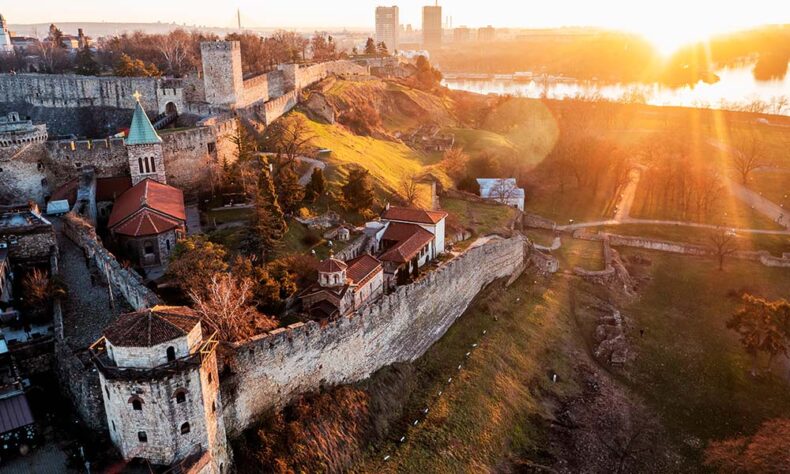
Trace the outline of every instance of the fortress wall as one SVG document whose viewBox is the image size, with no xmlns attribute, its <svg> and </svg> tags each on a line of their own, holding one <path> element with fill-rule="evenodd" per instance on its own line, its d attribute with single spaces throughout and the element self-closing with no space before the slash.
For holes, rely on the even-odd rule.
<svg viewBox="0 0 790 474">
<path fill-rule="evenodd" d="M 134 110 L 135 103 L 134 92 L 138 91 L 142 94 L 141 103 L 150 114 L 159 112 L 157 97 L 158 79 L 142 77 L 102 77 L 71 75 L 33 74 L 0 74 L 0 102 L 23 102 L 40 107 L 62 108 L 107 107 Z"/>
<path fill-rule="evenodd" d="M 51 188 L 53 190 L 78 175 L 80 167 L 93 166 L 97 177 L 125 176 L 129 174 L 127 152 L 122 138 L 110 138 L 112 139 L 88 140 L 71 140 L 51 141 L 46 144 L 47 155 L 44 161 Z"/>
<path fill-rule="evenodd" d="M 201 122 L 201 126 L 192 129 L 170 133 L 163 134 L 163 151 L 168 183 L 187 192 L 210 187 L 216 172 L 225 160 L 231 164 L 235 159 L 232 144 L 228 137 L 235 133 L 236 121 L 230 117 Z"/>
<path fill-rule="evenodd" d="M 224 410 L 225 423 L 230 436 L 238 435 L 260 415 L 270 408 L 287 404 L 295 395 L 317 389 L 324 384 L 332 385 L 355 382 L 392 363 L 415 360 L 437 341 L 466 309 L 482 288 L 498 278 L 509 277 L 523 268 L 527 252 L 526 239 L 519 236 L 508 239 L 495 239 L 472 249 L 425 276 L 416 283 L 401 287 L 394 293 L 352 315 L 342 317 L 323 326 L 316 322 L 300 323 L 262 335 L 249 342 L 232 346 L 225 362 L 233 374 L 223 380 L 223 399 L 227 401 Z"/>
<path fill-rule="evenodd" d="M 269 74 L 262 74 L 243 81 L 243 91 L 241 99 L 237 104 L 237 107 L 243 107 L 259 101 L 268 101 L 270 97 L 269 86 Z"/>
</svg>

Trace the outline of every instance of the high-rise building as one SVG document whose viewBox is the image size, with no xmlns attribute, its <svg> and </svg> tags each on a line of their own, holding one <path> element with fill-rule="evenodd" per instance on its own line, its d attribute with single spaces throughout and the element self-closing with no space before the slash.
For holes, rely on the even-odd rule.
<svg viewBox="0 0 790 474">
<path fill-rule="evenodd" d="M 0 13 L 0 53 L 8 53 L 13 52 L 13 48 L 11 40 L 11 36 L 7 26 L 5 18 Z"/>
<path fill-rule="evenodd" d="M 495 28 L 489 25 L 490 26 L 479 28 L 478 31 L 478 41 L 494 41 L 496 38 L 496 32 Z"/>
<path fill-rule="evenodd" d="M 399 48 L 399 34 L 400 30 L 399 19 L 399 10 L 398 6 L 384 7 L 380 6 L 376 8 L 376 44 L 384 42 L 387 47 L 388 51 L 393 52 Z"/>
<path fill-rule="evenodd" d="M 442 43 L 443 30 L 442 25 L 442 7 L 437 4 L 433 6 L 423 6 L 423 48 L 437 48 L 441 47 Z"/>
<path fill-rule="evenodd" d="M 453 29 L 453 37 L 455 42 L 458 43 L 467 42 L 471 40 L 471 31 L 469 27 L 464 26 Z"/>
</svg>

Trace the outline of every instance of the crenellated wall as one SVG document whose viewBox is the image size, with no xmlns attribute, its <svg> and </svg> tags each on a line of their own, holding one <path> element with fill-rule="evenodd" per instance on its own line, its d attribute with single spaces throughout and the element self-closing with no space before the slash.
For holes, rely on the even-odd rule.
<svg viewBox="0 0 790 474">
<path fill-rule="evenodd" d="M 285 404 L 298 394 L 317 389 L 324 384 L 332 385 L 357 381 L 365 378 L 380 368 L 396 362 L 411 361 L 419 357 L 438 340 L 466 309 L 481 289 L 498 278 L 509 277 L 523 269 L 527 253 L 527 242 L 522 236 L 507 239 L 495 238 L 442 265 L 413 284 L 401 287 L 394 293 L 352 315 L 342 317 L 323 326 L 316 322 L 300 323 L 262 335 L 249 342 L 228 347 L 225 363 L 233 374 L 223 380 L 223 399 L 227 400 L 224 413 L 226 426 L 231 437 L 237 435 L 267 409 Z"/>
</svg>

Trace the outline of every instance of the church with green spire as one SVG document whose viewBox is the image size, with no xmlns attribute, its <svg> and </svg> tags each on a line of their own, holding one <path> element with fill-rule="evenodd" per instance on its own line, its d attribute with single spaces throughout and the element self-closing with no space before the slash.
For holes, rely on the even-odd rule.
<svg viewBox="0 0 790 474">
<path fill-rule="evenodd" d="M 134 93 L 137 100 L 128 135 L 125 140 L 129 162 L 132 186 L 146 179 L 151 179 L 166 185 L 166 177 L 161 138 L 157 133 L 139 101 L 140 93 Z"/>
</svg>

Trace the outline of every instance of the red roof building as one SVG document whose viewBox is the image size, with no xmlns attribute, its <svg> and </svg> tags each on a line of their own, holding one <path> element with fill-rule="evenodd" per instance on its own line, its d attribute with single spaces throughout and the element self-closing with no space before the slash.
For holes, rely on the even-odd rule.
<svg viewBox="0 0 790 474">
<path fill-rule="evenodd" d="M 317 319 L 324 319 L 338 316 L 360 308 L 368 301 L 376 298 L 382 294 L 384 281 L 382 262 L 368 253 L 347 262 L 343 262 L 332 257 L 321 262 L 318 266 L 319 277 L 317 282 L 306 289 L 300 296 L 304 309 Z"/>
<path fill-rule="evenodd" d="M 447 212 L 412 208 L 397 207 L 393 206 L 385 210 L 382 216 L 383 219 L 397 222 L 407 222 L 425 224 L 437 224 L 448 216 Z"/>
<path fill-rule="evenodd" d="M 160 266 L 165 264 L 177 240 L 185 235 L 186 214 L 182 190 L 149 179 L 145 179 L 119 196 L 114 205 L 109 218 L 108 227 L 111 234 L 126 255 L 142 267 Z"/>
</svg>

